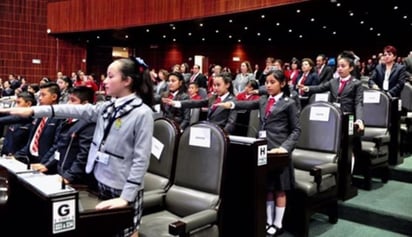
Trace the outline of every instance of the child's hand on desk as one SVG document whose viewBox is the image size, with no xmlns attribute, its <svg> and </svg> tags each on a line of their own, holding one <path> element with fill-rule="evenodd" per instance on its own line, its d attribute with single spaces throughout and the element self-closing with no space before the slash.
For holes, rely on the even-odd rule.
<svg viewBox="0 0 412 237">
<path fill-rule="evenodd" d="M 115 198 L 103 201 L 97 204 L 96 207 L 97 210 L 110 209 L 123 207 L 127 206 L 128 202 L 125 200 L 119 197 L 120 198 Z"/>
<path fill-rule="evenodd" d="M 267 152 L 270 153 L 276 154 L 281 153 L 287 153 L 289 152 L 285 149 L 281 147 L 277 148 L 273 148 L 269 151 Z"/>
<path fill-rule="evenodd" d="M 35 164 L 31 164 L 31 167 L 32 169 L 43 173 L 48 171 L 48 168 L 44 165 L 40 163 L 33 163 Z"/>
</svg>

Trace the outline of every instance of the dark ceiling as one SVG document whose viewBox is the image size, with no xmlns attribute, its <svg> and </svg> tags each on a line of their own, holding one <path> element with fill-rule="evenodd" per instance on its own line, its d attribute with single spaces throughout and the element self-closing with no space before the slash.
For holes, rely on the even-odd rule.
<svg viewBox="0 0 412 237">
<path fill-rule="evenodd" d="M 58 37 L 70 39 L 78 42 L 96 45 L 106 45 L 126 47 L 135 47 L 143 44 L 150 45 L 176 43 L 197 45 L 202 44 L 233 44 L 238 42 L 256 45 L 275 44 L 284 45 L 293 49 L 298 49 L 304 47 L 312 47 L 317 48 L 329 45 L 349 48 L 372 47 L 380 47 L 387 44 L 394 44 L 403 54 L 412 50 L 411 42 L 412 32 L 412 17 L 409 6 L 410 0 L 313 0 L 307 2 L 229 15 L 186 21 L 117 30 L 111 30 L 72 34 L 58 35 Z"/>
</svg>

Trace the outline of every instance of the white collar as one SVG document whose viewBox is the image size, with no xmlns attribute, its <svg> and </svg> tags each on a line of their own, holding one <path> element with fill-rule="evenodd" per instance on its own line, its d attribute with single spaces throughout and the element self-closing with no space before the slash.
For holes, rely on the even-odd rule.
<svg viewBox="0 0 412 237">
<path fill-rule="evenodd" d="M 131 99 L 136 97 L 135 93 L 132 93 L 128 95 L 120 98 L 116 98 L 114 102 L 114 106 L 117 107 L 118 107 Z"/>
</svg>

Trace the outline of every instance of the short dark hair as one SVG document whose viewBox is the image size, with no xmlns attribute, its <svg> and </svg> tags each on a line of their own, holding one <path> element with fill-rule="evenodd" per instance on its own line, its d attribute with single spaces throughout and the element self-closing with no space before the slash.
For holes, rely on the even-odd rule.
<svg viewBox="0 0 412 237">
<path fill-rule="evenodd" d="M 24 91 L 22 92 L 21 92 L 17 94 L 17 98 L 21 98 L 26 102 L 31 102 L 31 106 L 35 106 L 37 103 L 35 96 L 32 92 Z"/>
<path fill-rule="evenodd" d="M 94 93 L 93 89 L 86 86 L 79 86 L 77 87 L 73 87 L 69 89 L 69 94 L 72 94 L 79 98 L 82 103 L 86 102 L 91 103 L 95 102 L 94 101 Z"/>
<path fill-rule="evenodd" d="M 50 82 L 40 85 L 40 89 L 48 89 L 48 91 L 52 94 L 56 94 L 57 96 L 56 102 L 58 102 L 60 97 L 60 89 L 58 85 L 56 84 L 58 83 L 53 82 Z"/>
</svg>

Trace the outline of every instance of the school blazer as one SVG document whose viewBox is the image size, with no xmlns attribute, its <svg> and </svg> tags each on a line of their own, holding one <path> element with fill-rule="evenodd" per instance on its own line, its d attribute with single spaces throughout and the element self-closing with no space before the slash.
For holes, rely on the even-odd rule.
<svg viewBox="0 0 412 237">
<path fill-rule="evenodd" d="M 330 91 L 330 102 L 335 102 L 340 103 L 340 107 L 343 112 L 349 112 L 354 113 L 356 119 L 363 120 L 363 89 L 362 82 L 357 79 L 352 77 L 349 82 L 347 82 L 339 98 L 338 95 L 338 90 L 340 83 L 339 78 L 334 78 L 322 84 L 315 86 L 309 86 L 309 93 L 311 94 L 316 93 L 320 93 Z"/>
<path fill-rule="evenodd" d="M 13 154 L 23 148 L 26 144 L 29 138 L 30 132 L 33 125 L 33 118 L 25 118 L 17 116 L 9 115 L 5 115 L 7 116 L 0 117 L 0 125 L 8 125 L 4 135 L 4 139 L 2 148 L 1 153 L 6 155 Z"/>
<path fill-rule="evenodd" d="M 389 78 L 389 89 L 388 91 L 392 97 L 399 97 L 404 85 L 408 78 L 408 74 L 406 72 L 406 68 L 405 66 L 398 63 L 395 63 L 392 67 L 392 69 Z M 380 64 L 375 67 L 369 79 L 368 84 L 370 88 L 375 84 L 381 89 L 383 89 L 383 83 L 385 75 L 386 68 L 386 64 Z"/>
<path fill-rule="evenodd" d="M 267 117 L 265 117 L 265 112 L 268 101 L 268 95 L 262 95 L 259 100 L 253 101 L 235 101 L 235 110 L 248 109 L 246 110 L 259 109 L 261 130 L 266 130 L 268 149 L 284 147 L 290 155 L 297 143 L 301 132 L 298 107 L 293 99 L 284 96 L 279 99 L 272 108 L 271 111 Z"/>
<path fill-rule="evenodd" d="M 161 103 L 161 107 L 163 112 L 164 117 L 169 118 L 173 120 L 178 123 L 181 129 L 184 130 L 190 123 L 190 109 L 182 108 L 177 108 Z M 190 98 L 188 94 L 183 92 L 178 92 L 180 93 L 177 93 L 173 100 L 177 100 L 179 101 L 191 99 Z M 170 92 L 163 93 L 163 97 L 168 97 L 168 96 Z"/>
<path fill-rule="evenodd" d="M 215 109 L 211 109 L 217 97 L 213 95 L 212 97 L 200 100 L 189 100 L 181 101 L 182 108 L 195 108 L 208 107 L 207 120 L 212 122 L 216 124 L 230 134 L 234 132 L 237 116 L 237 112 L 225 109 L 219 106 Z M 229 94 L 222 102 L 234 101 L 236 100 L 235 96 Z"/>
<path fill-rule="evenodd" d="M 30 160 L 31 163 L 42 163 L 44 157 L 48 152 L 53 153 L 55 152 L 55 148 L 53 148 L 53 145 L 55 137 L 59 132 L 59 126 L 62 120 L 57 118 L 48 118 L 45 124 L 44 129 L 39 138 L 38 153 L 38 157 L 33 156 L 30 152 L 30 144 L 39 125 L 41 121 L 41 117 L 36 118 L 38 119 L 33 120 L 33 124 L 32 128 L 30 132 L 29 138 L 25 146 L 14 154 L 16 157 L 23 156 L 27 156 Z"/>
<path fill-rule="evenodd" d="M 144 175 L 148 168 L 151 152 L 151 143 L 153 135 L 154 120 L 153 115 L 153 110 L 142 102 L 141 98 L 135 95 L 133 100 L 130 104 L 134 109 L 130 111 L 120 119 L 120 123 L 114 124 L 108 135 L 104 146 L 100 150 L 109 155 L 109 161 L 107 165 L 97 162 L 98 157 L 97 152 L 99 150 L 103 137 L 106 124 L 103 113 L 114 101 L 107 101 L 94 105 L 90 104 L 80 105 L 71 105 L 65 104 L 53 106 L 56 117 L 63 118 L 71 117 L 85 120 L 89 122 L 96 122 L 96 126 L 88 155 L 86 167 L 86 172 L 89 173 L 93 171 L 96 180 L 108 186 L 122 191 L 120 197 L 130 202 L 135 200 L 139 191 L 144 188 Z M 50 106 L 35 106 L 33 108 L 35 117 L 48 116 L 52 116 L 52 111 Z"/>
<path fill-rule="evenodd" d="M 61 123 L 59 131 L 53 146 L 60 156 L 58 160 L 55 158 L 55 153 L 48 152 L 45 156 L 43 163 L 51 172 L 56 172 L 72 183 L 84 183 L 86 174 L 85 170 L 87 159 L 95 128 L 95 122 L 88 122 L 81 119 L 69 124 L 65 121 Z"/>
</svg>

